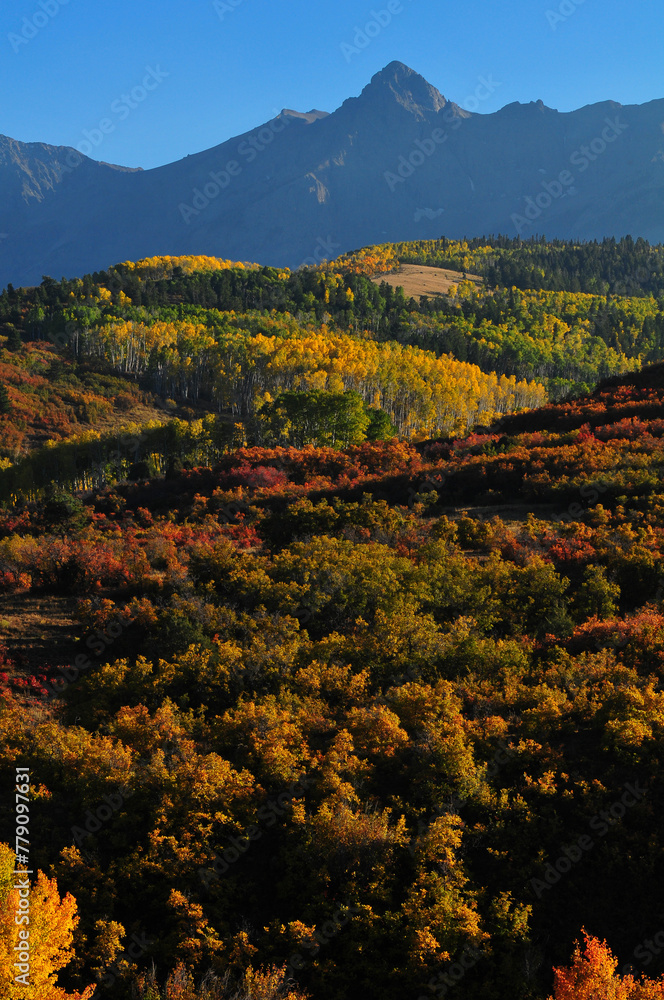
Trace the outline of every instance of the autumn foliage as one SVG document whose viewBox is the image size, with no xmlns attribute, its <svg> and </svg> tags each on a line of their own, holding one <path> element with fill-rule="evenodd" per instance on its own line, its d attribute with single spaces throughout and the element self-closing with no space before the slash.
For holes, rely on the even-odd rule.
<svg viewBox="0 0 664 1000">
<path fill-rule="evenodd" d="M 159 258 L 0 295 L 0 359 L 13 409 L 0 415 L 8 434 L 0 472 L 0 773 L 9 790 L 18 764 L 30 770 L 31 867 L 35 930 L 39 930 L 34 999 L 64 1000 L 94 984 L 112 1000 L 371 1000 L 457 996 L 483 1000 L 641 1000 L 662 996 L 664 953 L 661 941 L 662 805 L 664 790 L 664 384 L 660 365 L 620 374 L 658 350 L 660 303 L 653 295 L 609 297 L 612 261 L 630 259 L 630 247 L 505 246 L 499 240 L 368 248 L 328 266 L 292 273 L 196 258 Z M 371 280 L 409 254 L 482 271 L 486 286 L 421 304 Z M 0 995 L 22 1000 L 10 980 L 16 898 L 5 876 L 0 928 Z M 561 265 L 532 287 L 491 286 L 491 274 L 534 275 L 549 258 Z M 0 799 L 0 837 L 10 845 L 16 825 L 11 796 Z M 612 379 L 557 403 L 557 390 L 596 380 L 601 371 Z M 598 937 L 584 936 L 569 966 L 553 972 L 585 923 Z M 570 265 L 579 258 L 584 288 L 571 288 Z M 7 877 L 12 861 L 8 847 L 0 856 Z"/>
<path fill-rule="evenodd" d="M 39 872 L 30 889 L 29 924 L 15 921 L 19 911 L 19 890 L 13 887 L 18 880 L 14 875 L 15 855 L 5 844 L 0 844 L 0 990 L 3 998 L 10 1000 L 89 1000 L 95 991 L 93 985 L 82 992 L 70 993 L 57 986 L 58 973 L 70 963 L 74 956 L 72 946 L 73 934 L 78 922 L 76 901 L 69 893 L 62 899 L 59 894 L 56 881 Z M 29 931 L 30 956 L 28 984 L 16 981 L 17 972 L 16 967 L 20 929 Z"/>
<path fill-rule="evenodd" d="M 566 968 L 555 969 L 555 986 L 553 1000 L 658 1000 L 664 996 L 664 976 L 658 981 L 642 978 L 638 981 L 631 975 L 617 975 L 618 960 L 614 957 L 606 943 L 590 936 L 584 931 L 582 945 L 577 942 L 572 965 Z"/>
</svg>

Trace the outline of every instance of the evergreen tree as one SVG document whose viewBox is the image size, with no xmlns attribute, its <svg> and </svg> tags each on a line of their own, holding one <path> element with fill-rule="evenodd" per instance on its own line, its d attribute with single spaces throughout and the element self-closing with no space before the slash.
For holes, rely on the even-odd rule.
<svg viewBox="0 0 664 1000">
<path fill-rule="evenodd" d="M 11 412 L 12 408 L 12 403 L 6 387 L 3 383 L 0 383 L 0 414 L 7 414 Z"/>
<path fill-rule="evenodd" d="M 370 421 L 366 431 L 366 439 L 372 441 L 387 440 L 396 436 L 398 432 L 396 427 L 392 422 L 389 416 L 384 410 L 375 408 L 367 408 L 366 411 Z"/>
<path fill-rule="evenodd" d="M 22 346 L 22 340 L 19 331 L 11 324 L 4 327 L 3 332 L 6 336 L 7 340 L 5 345 L 8 350 L 14 353 L 20 350 Z"/>
</svg>

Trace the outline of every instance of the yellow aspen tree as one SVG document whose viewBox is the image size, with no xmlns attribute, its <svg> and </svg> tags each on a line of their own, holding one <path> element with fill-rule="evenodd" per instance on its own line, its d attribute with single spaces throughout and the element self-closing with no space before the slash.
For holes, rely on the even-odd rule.
<svg viewBox="0 0 664 1000">
<path fill-rule="evenodd" d="M 15 858 L 13 851 L 6 845 L 0 843 L 0 996 L 5 1000 L 89 1000 L 94 992 L 94 986 L 89 986 L 82 992 L 69 993 L 57 986 L 57 975 L 74 957 L 72 947 L 73 934 L 78 922 L 76 900 L 69 894 L 60 898 L 56 881 L 39 872 L 36 880 L 27 888 L 21 884 L 28 879 L 14 874 Z"/>
</svg>

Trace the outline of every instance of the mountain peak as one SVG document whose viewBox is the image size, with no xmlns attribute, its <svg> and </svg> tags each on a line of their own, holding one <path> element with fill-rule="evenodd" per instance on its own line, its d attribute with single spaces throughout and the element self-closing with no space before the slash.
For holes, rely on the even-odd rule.
<svg viewBox="0 0 664 1000">
<path fill-rule="evenodd" d="M 413 75 L 419 75 L 410 67 L 398 60 L 394 60 L 385 67 L 382 70 L 375 74 L 372 80 L 376 80 L 383 77 L 389 77 L 398 76 L 407 77 Z"/>
<path fill-rule="evenodd" d="M 371 101 L 377 104 L 384 104 L 388 101 L 397 103 L 418 117 L 425 117 L 426 113 L 436 113 L 446 106 L 447 102 L 444 96 L 413 69 L 398 61 L 393 61 L 374 76 L 359 98 L 365 102 Z"/>
</svg>

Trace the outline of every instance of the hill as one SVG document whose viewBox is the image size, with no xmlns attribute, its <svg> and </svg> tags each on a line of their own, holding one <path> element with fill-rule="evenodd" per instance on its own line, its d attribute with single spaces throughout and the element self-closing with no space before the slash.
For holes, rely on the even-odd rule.
<svg viewBox="0 0 664 1000">
<path fill-rule="evenodd" d="M 659 925 L 664 732 L 663 496 L 664 385 L 660 366 L 607 383 L 583 397 L 508 416 L 481 432 L 412 443 L 396 439 L 340 447 L 232 447 L 212 465 L 125 480 L 72 495 L 59 491 L 6 505 L 0 513 L 0 584 L 6 596 L 0 738 L 5 779 L 12 785 L 16 760 L 31 769 L 31 861 L 77 899 L 81 920 L 70 989 L 106 978 L 110 998 L 149 997 L 150 966 L 159 984 L 206 979 L 208 990 L 268 977 L 316 999 L 446 995 L 451 982 L 479 1000 L 544 1000 L 551 993 L 552 966 L 566 964 L 581 928 L 610 943 L 620 962 L 654 977 L 664 972 L 661 955 L 644 946 Z M 1 839 L 9 842 L 16 828 L 12 802 L 0 806 Z M 492 516 L 506 502 L 525 509 L 521 518 Z M 143 942 L 130 961 L 120 959 L 131 940 Z"/>
<path fill-rule="evenodd" d="M 93 432 L 87 447 L 105 437 L 97 465 L 106 453 L 119 451 L 109 440 L 123 424 L 167 423 L 174 416 L 191 421 L 215 415 L 220 440 L 205 447 L 223 449 L 235 423 L 242 426 L 243 440 L 267 441 L 253 418 L 281 391 L 322 389 L 359 392 L 366 407 L 383 409 L 400 433 L 428 436 L 491 420 L 496 413 L 542 402 L 542 385 L 552 399 L 591 389 L 599 379 L 664 359 L 664 270 L 662 248 L 628 240 L 589 244 L 489 239 L 469 241 L 444 240 L 369 247 L 299 273 L 205 257 L 161 257 L 126 263 L 72 281 L 47 279 L 34 289 L 7 288 L 0 296 L 0 379 L 5 395 L 0 458 L 13 461 L 37 447 Z M 458 275 L 420 295 L 407 274 L 410 268 Z M 481 276 L 481 284 L 463 279 L 463 274 Z M 421 387 L 413 394 L 414 372 Z"/>
<path fill-rule="evenodd" d="M 1 453 L 0 490 L 4 496 L 44 489 L 51 483 L 80 489 L 121 477 L 147 462 L 152 471 L 165 471 L 177 450 L 179 462 L 211 461 L 238 443 L 351 443 L 397 433 L 413 438 L 464 428 L 545 400 L 545 389 L 534 380 L 521 379 L 376 335 L 359 324 L 380 316 L 397 318 L 407 301 L 402 291 L 377 287 L 353 265 L 297 274 L 214 259 L 166 257 L 128 263 L 71 282 L 46 280 L 35 289 L 7 289 L 0 298 Z M 366 270 L 372 255 L 359 255 Z"/>
<path fill-rule="evenodd" d="M 467 232 L 591 239 L 630 234 L 657 242 L 664 238 L 662 211 L 662 100 L 625 108 L 611 100 L 563 114 L 541 103 L 511 104 L 493 114 L 470 113 L 451 102 L 413 70 L 395 61 L 375 76 L 358 97 L 350 98 L 331 114 L 284 111 L 269 122 L 207 150 L 152 170 L 128 170 L 95 161 L 75 150 L 0 138 L 0 284 L 36 284 L 45 275 L 70 277 L 108 268 L 113 261 L 174 253 L 220 255 L 281 267 L 315 263 L 358 246 L 389 241 L 436 238 L 442 230 L 460 240 Z"/>
</svg>

